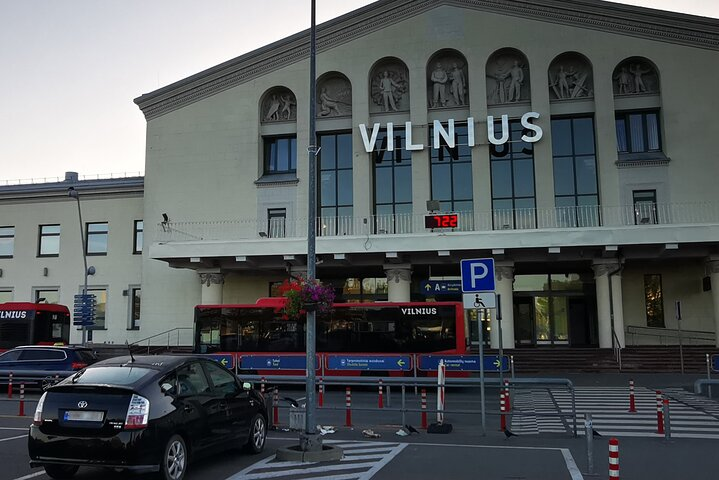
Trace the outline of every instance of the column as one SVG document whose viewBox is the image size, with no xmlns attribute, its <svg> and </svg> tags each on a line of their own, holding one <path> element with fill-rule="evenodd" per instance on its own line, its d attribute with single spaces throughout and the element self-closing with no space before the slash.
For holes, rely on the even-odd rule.
<svg viewBox="0 0 719 480">
<path fill-rule="evenodd" d="M 409 265 L 385 265 L 384 267 L 388 282 L 388 301 L 393 302 L 410 302 L 411 270 Z"/>
<path fill-rule="evenodd" d="M 620 340 L 621 346 L 625 347 L 624 338 L 624 331 L 622 307 L 621 282 L 621 276 L 612 279 L 612 289 L 611 293 L 613 308 L 610 305 L 609 274 L 619 270 L 619 265 L 616 263 L 600 263 L 592 266 L 595 274 L 595 282 L 597 305 L 598 331 L 599 343 L 599 348 L 612 348 L 612 324 L 611 317 L 613 312 L 614 316 L 615 326 L 615 332 Z"/>
<path fill-rule="evenodd" d="M 711 260 L 706 263 L 707 272 L 710 276 L 713 305 L 713 311 L 715 330 L 715 338 L 717 347 L 719 347 L 719 260 Z"/>
<path fill-rule="evenodd" d="M 495 265 L 496 293 L 500 296 L 502 319 L 502 344 L 503 348 L 511 349 L 515 347 L 513 308 L 513 294 L 514 266 L 513 262 Z M 499 348 L 499 327 L 497 317 L 497 311 L 495 310 L 492 315 L 490 323 L 490 348 Z"/>
<path fill-rule="evenodd" d="M 224 274 L 217 272 L 198 272 L 202 286 L 201 297 L 201 303 L 204 305 L 216 305 L 222 303 L 222 292 L 224 281 Z"/>
</svg>

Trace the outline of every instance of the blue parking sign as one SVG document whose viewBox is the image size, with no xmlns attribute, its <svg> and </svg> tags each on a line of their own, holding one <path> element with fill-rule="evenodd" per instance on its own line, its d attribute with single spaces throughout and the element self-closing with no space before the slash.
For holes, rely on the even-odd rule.
<svg viewBox="0 0 719 480">
<path fill-rule="evenodd" d="M 495 290 L 495 279 L 494 258 L 485 258 L 483 259 L 469 259 L 461 260 L 460 264 L 461 268 L 461 283 L 463 292 L 486 292 Z"/>
</svg>

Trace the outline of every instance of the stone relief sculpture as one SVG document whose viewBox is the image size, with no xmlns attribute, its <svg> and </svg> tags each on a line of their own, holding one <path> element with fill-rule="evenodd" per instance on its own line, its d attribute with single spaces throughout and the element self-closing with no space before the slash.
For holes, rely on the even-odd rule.
<svg viewBox="0 0 719 480">
<path fill-rule="evenodd" d="M 352 95 L 351 86 L 348 80 L 341 76 L 337 75 L 321 80 L 318 85 L 318 92 L 317 101 L 318 105 L 317 112 L 317 117 L 323 118 L 326 117 L 334 117 L 347 116 L 351 115 L 352 109 Z"/>
<path fill-rule="evenodd" d="M 492 55 L 488 63 L 486 70 L 486 76 L 493 81 L 487 81 L 487 99 L 489 105 L 494 105 L 524 101 L 529 101 L 529 72 L 526 60 L 519 52 L 505 52 Z"/>
<path fill-rule="evenodd" d="M 659 81 L 658 72 L 646 59 L 634 58 L 623 61 L 615 70 L 613 76 L 614 91 L 615 95 L 625 95 L 652 94 L 659 93 Z"/>
<path fill-rule="evenodd" d="M 450 107 L 460 107 L 466 105 L 467 91 L 467 76 L 465 72 L 466 61 L 459 53 L 446 52 L 439 56 L 436 55 L 429 63 L 427 84 L 428 88 L 428 108 L 432 109 Z"/>
<path fill-rule="evenodd" d="M 404 111 L 408 110 L 409 106 L 408 72 L 406 68 L 403 64 L 395 63 L 390 64 L 385 63 L 376 67 L 372 76 L 371 85 L 371 92 L 372 104 L 370 108 L 371 113 Z"/>
<path fill-rule="evenodd" d="M 289 89 L 283 88 L 274 88 L 270 94 L 266 95 L 262 105 L 262 122 L 291 121 L 296 120 L 296 100 L 295 96 Z"/>
<path fill-rule="evenodd" d="M 589 98 L 593 97 L 593 83 L 591 66 L 586 59 L 580 55 L 568 53 L 558 57 L 551 65 L 548 72 L 550 92 L 550 100 Z"/>
</svg>

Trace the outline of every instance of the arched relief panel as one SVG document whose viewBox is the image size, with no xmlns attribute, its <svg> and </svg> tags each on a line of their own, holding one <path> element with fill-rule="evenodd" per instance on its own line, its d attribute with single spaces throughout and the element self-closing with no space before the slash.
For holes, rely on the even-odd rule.
<svg viewBox="0 0 719 480">
<path fill-rule="evenodd" d="M 428 109 L 449 108 L 458 108 L 467 106 L 469 102 L 468 79 L 468 67 L 466 58 L 460 53 L 455 50 L 445 49 L 434 54 L 430 59 L 427 66 L 427 83 Z"/>
<path fill-rule="evenodd" d="M 575 100 L 593 98 L 594 94 L 593 85 L 593 72 L 591 64 L 586 57 L 576 52 L 566 52 L 556 57 L 550 65 L 548 73 L 549 89 L 550 101 L 563 100 Z"/>
<path fill-rule="evenodd" d="M 261 113 L 260 117 L 262 123 L 267 123 L 296 121 L 297 115 L 297 104 L 296 97 L 290 89 L 278 86 L 272 88 L 266 92 L 261 101 Z"/>
<path fill-rule="evenodd" d="M 328 72 L 320 77 L 317 82 L 317 105 L 316 114 L 317 118 L 350 117 L 352 114 L 352 91 L 351 84 L 348 78 L 339 72 Z"/>
<path fill-rule="evenodd" d="M 410 104 L 409 81 L 409 72 L 407 66 L 400 59 L 388 57 L 381 60 L 376 63 L 371 70 L 370 77 L 370 96 L 371 102 L 369 108 L 370 113 L 381 113 L 403 111 L 401 112 L 409 111 Z"/>
<path fill-rule="evenodd" d="M 613 78 L 614 96 L 649 94 L 647 95 L 656 95 L 660 93 L 659 71 L 651 61 L 643 57 L 631 57 L 621 62 L 614 71 Z"/>
<path fill-rule="evenodd" d="M 516 49 L 507 48 L 499 50 L 490 56 L 486 66 L 487 86 L 487 100 L 488 106 L 530 101 L 530 77 L 529 66 L 526 56 Z"/>
</svg>

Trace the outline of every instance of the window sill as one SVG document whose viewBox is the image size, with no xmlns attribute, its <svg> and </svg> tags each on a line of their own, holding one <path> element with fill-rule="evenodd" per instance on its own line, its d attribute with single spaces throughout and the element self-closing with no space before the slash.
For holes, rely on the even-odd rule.
<svg viewBox="0 0 719 480">
<path fill-rule="evenodd" d="M 616 165 L 621 168 L 644 166 L 656 166 L 669 164 L 670 160 L 663 152 L 642 152 L 640 153 L 619 153 Z"/>
<path fill-rule="evenodd" d="M 284 173 L 280 174 L 266 174 L 261 177 L 254 182 L 258 187 L 278 186 L 291 185 L 295 185 L 300 182 L 295 173 Z"/>
<path fill-rule="evenodd" d="M 140 327 L 130 327 L 132 328 L 128 328 L 125 330 L 130 331 L 139 331 L 140 329 Z"/>
</svg>

